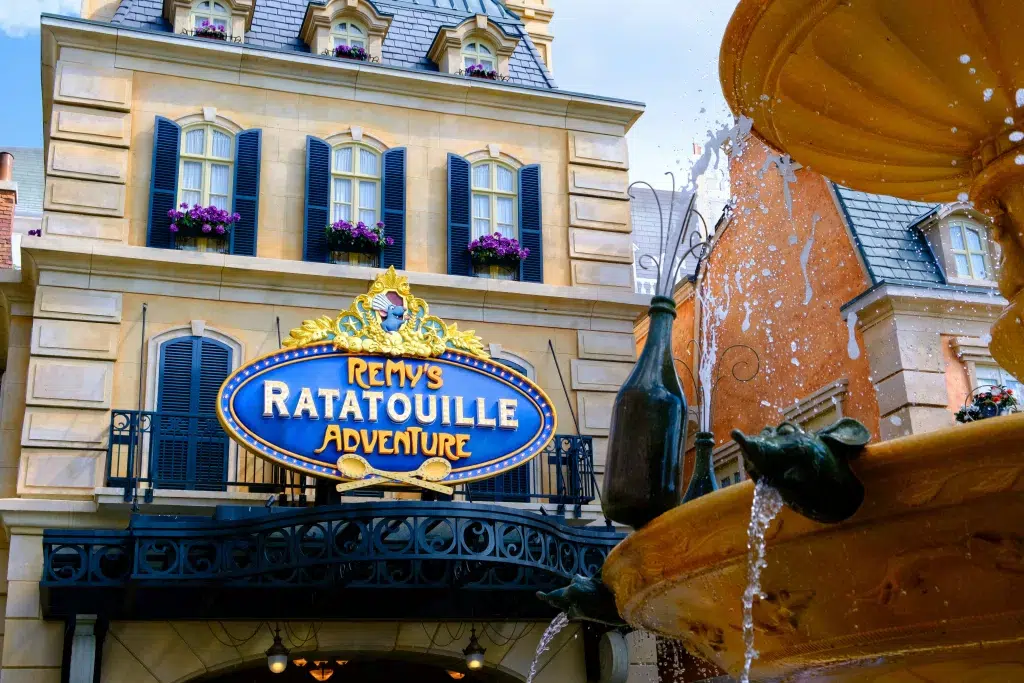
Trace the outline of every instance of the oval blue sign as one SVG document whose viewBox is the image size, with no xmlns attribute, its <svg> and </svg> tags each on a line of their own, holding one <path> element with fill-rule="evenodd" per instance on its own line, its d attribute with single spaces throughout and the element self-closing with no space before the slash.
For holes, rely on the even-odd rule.
<svg viewBox="0 0 1024 683">
<path fill-rule="evenodd" d="M 556 431 L 556 416 L 546 393 L 525 377 L 497 363 L 450 350 L 435 358 L 392 357 L 372 354 L 353 354 L 337 349 L 331 342 L 278 351 L 239 368 L 222 385 L 218 399 L 218 415 L 226 431 L 246 449 L 308 474 L 342 480 L 381 484 L 410 484 L 428 488 L 494 477 L 526 463 L 547 446 Z"/>
</svg>

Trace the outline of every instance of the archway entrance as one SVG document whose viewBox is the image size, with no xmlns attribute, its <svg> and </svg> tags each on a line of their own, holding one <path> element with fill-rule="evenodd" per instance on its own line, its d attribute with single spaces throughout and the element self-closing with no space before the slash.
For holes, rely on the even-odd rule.
<svg viewBox="0 0 1024 683">
<path fill-rule="evenodd" d="M 278 674 L 270 673 L 264 660 L 248 663 L 232 670 L 209 675 L 196 679 L 194 683 L 314 683 L 318 680 L 310 673 L 320 669 L 313 663 L 318 660 L 326 662 L 324 669 L 334 669 L 328 680 L 333 683 L 452 683 L 456 680 L 463 680 L 467 683 L 514 683 L 517 679 L 489 668 L 469 674 L 464 666 L 427 657 L 421 658 L 364 658 L 348 660 L 346 664 L 338 664 L 339 657 L 326 655 L 305 653 L 294 656 L 285 672 Z M 300 658 L 299 664 L 305 659 L 305 666 L 296 665 L 294 660 Z"/>
</svg>

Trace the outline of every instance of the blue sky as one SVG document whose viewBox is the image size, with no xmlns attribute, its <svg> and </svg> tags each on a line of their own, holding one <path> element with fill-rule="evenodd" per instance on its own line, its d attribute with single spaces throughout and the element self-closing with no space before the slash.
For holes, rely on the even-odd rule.
<svg viewBox="0 0 1024 683">
<path fill-rule="evenodd" d="M 693 142 L 704 142 L 706 132 L 727 120 L 728 113 L 721 96 L 717 68 L 720 38 L 737 0 L 628 0 L 553 0 L 554 74 L 560 88 L 646 102 L 648 110 L 629 136 L 633 180 L 645 179 L 662 186 L 664 171 L 684 171 L 688 168 Z M 78 0 L 0 0 L 0 62 L 5 68 L 9 90 L 0 112 L 0 146 L 42 146 L 38 16 L 41 11 L 71 13 L 79 4 Z"/>
</svg>

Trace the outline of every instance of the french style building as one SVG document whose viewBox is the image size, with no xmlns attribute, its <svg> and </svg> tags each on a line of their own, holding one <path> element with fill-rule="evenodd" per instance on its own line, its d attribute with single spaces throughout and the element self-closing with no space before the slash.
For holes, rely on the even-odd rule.
<svg viewBox="0 0 1024 683">
<path fill-rule="evenodd" d="M 598 499 L 612 399 L 635 361 L 634 324 L 647 299 L 634 293 L 626 134 L 645 109 L 641 103 L 559 90 L 552 75 L 551 6 L 545 0 L 84 0 L 81 17 L 41 16 L 44 160 L 40 234 L 20 237 L 20 268 L 1 271 L 3 363 L 0 483 L 5 606 L 1 679 L 6 683 L 324 680 L 341 667 L 364 680 L 460 680 L 481 647 L 484 664 L 476 680 L 524 680 L 552 610 L 533 595 L 595 568 L 622 533 L 605 525 Z M 516 471 L 458 488 L 450 501 L 429 492 L 373 490 L 339 498 L 332 486 L 258 456 L 225 435 L 214 412 L 217 392 L 232 371 L 279 348 L 304 321 L 336 315 L 390 267 L 446 322 L 479 334 L 492 361 L 533 381 L 548 395 L 558 414 L 558 433 L 547 451 Z M 587 681 L 600 636 L 574 625 L 562 631 L 539 661 L 538 683 Z M 468 245 L 496 232 L 530 252 L 512 266 L 474 263 Z M 656 659 L 652 640 L 634 637 L 629 652 L 612 642 L 615 666 L 651 671 Z M 334 241 L 329 224 L 380 233 L 383 248 L 363 251 Z"/>
</svg>

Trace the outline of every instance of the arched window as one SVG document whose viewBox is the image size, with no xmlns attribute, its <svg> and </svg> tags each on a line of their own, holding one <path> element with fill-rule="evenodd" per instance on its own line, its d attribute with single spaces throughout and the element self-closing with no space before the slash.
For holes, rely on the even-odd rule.
<svg viewBox="0 0 1024 683">
<path fill-rule="evenodd" d="M 216 401 L 220 386 L 232 370 L 232 349 L 225 343 L 203 336 L 183 336 L 167 340 L 159 345 L 159 361 L 156 391 L 156 412 L 151 425 L 152 448 L 149 469 L 155 488 L 201 490 L 226 490 L 229 442 L 219 423 L 216 414 Z"/>
<path fill-rule="evenodd" d="M 465 44 L 462 49 L 463 64 L 463 68 L 467 68 L 471 66 L 479 65 L 490 71 L 495 69 L 495 63 L 494 50 L 486 44 L 480 41 L 473 41 Z"/>
<path fill-rule="evenodd" d="M 332 49 L 342 45 L 352 47 L 367 48 L 366 30 L 360 24 L 347 20 L 333 24 L 331 35 L 331 47 Z"/>
<path fill-rule="evenodd" d="M 475 163 L 472 167 L 472 212 L 473 238 L 497 232 L 506 237 L 513 238 L 518 237 L 517 218 L 518 187 L 517 189 L 517 172 L 503 163 L 489 160 Z"/>
<path fill-rule="evenodd" d="M 960 222 L 951 222 L 949 226 L 952 250 L 955 260 L 957 275 L 961 277 L 985 280 L 989 278 L 986 263 L 986 238 L 984 232 L 981 228 Z"/>
<path fill-rule="evenodd" d="M 185 129 L 181 137 L 179 196 L 178 201 L 191 205 L 214 206 L 227 211 L 231 211 L 231 192 L 234 136 L 220 128 L 210 124 L 199 124 Z"/>
<path fill-rule="evenodd" d="M 379 220 L 379 185 L 381 178 L 380 154 L 375 150 L 365 145 L 350 143 L 333 148 L 331 168 L 331 221 L 345 220 L 352 222 L 363 221 L 367 226 L 372 225 Z"/>
<path fill-rule="evenodd" d="M 230 14 L 223 4 L 211 0 L 202 0 L 194 5 L 191 12 L 191 21 L 193 30 L 202 27 L 205 21 L 212 25 L 219 25 L 227 27 L 230 25 Z"/>
</svg>

